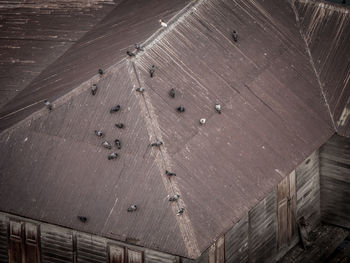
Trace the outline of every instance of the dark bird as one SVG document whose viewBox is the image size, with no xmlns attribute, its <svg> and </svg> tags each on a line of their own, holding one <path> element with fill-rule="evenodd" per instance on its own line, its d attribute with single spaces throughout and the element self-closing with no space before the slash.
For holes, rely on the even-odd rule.
<svg viewBox="0 0 350 263">
<path fill-rule="evenodd" d="M 138 44 L 137 43 L 133 45 L 135 45 L 135 48 L 138 52 L 143 51 L 144 51 L 143 47 L 142 47 Z"/>
<path fill-rule="evenodd" d="M 178 208 L 177 215 L 179 215 L 183 214 L 183 213 L 185 209 L 186 208 L 180 208 L 179 210 Z"/>
<path fill-rule="evenodd" d="M 135 90 L 138 92 L 143 93 L 145 89 L 142 87 L 138 88 Z"/>
<path fill-rule="evenodd" d="M 86 223 L 87 221 L 87 217 L 83 216 L 77 216 L 77 217 L 81 222 Z"/>
<path fill-rule="evenodd" d="M 234 42 L 237 42 L 238 40 L 238 35 L 236 31 L 233 31 L 232 35 Z"/>
<path fill-rule="evenodd" d="M 129 51 L 126 52 L 129 57 L 135 57 L 135 54 L 133 52 Z"/>
<path fill-rule="evenodd" d="M 116 126 L 116 127 L 120 129 L 124 128 L 124 124 L 122 123 L 118 123 L 114 125 Z"/>
<path fill-rule="evenodd" d="M 169 92 L 169 96 L 173 98 L 175 98 L 175 90 L 173 87 Z"/>
<path fill-rule="evenodd" d="M 165 172 L 167 176 L 176 176 L 176 173 L 170 172 L 167 170 Z"/>
<path fill-rule="evenodd" d="M 170 200 L 171 202 L 175 201 L 179 199 L 180 195 L 176 194 L 172 196 L 169 198 L 169 202 Z"/>
<path fill-rule="evenodd" d="M 108 149 L 111 149 L 112 147 L 112 145 L 107 141 L 103 141 L 102 144 L 102 146 Z"/>
<path fill-rule="evenodd" d="M 181 113 L 181 112 L 185 112 L 185 108 L 183 106 L 179 106 L 177 109 L 177 111 Z"/>
<path fill-rule="evenodd" d="M 117 149 L 121 149 L 121 143 L 119 139 L 116 139 L 115 142 Z"/>
<path fill-rule="evenodd" d="M 120 105 L 119 105 L 112 107 L 110 111 L 110 113 L 118 112 L 120 109 L 121 108 Z"/>
<path fill-rule="evenodd" d="M 98 72 L 100 76 L 101 74 L 101 77 L 104 73 L 102 69 L 99 69 Z"/>
<path fill-rule="evenodd" d="M 96 95 L 97 91 L 98 88 L 96 84 L 93 84 L 91 88 L 91 93 L 92 95 Z"/>
<path fill-rule="evenodd" d="M 163 143 L 164 142 L 158 141 L 153 143 L 150 145 L 153 147 L 160 147 Z"/>
<path fill-rule="evenodd" d="M 129 212 L 133 212 L 137 210 L 137 206 L 136 205 L 132 205 L 126 210 Z"/>
<path fill-rule="evenodd" d="M 50 101 L 46 100 L 45 99 L 44 103 L 49 111 L 50 111 L 54 108 L 53 107 Z"/>
<path fill-rule="evenodd" d="M 95 134 L 99 137 L 104 137 L 104 133 L 102 131 L 96 130 L 95 129 Z"/>
<path fill-rule="evenodd" d="M 108 160 L 112 160 L 117 158 L 118 156 L 118 154 L 114 152 L 108 155 Z"/>
<path fill-rule="evenodd" d="M 221 105 L 220 104 L 216 104 L 215 107 L 216 111 L 220 114 L 221 114 Z"/>
<path fill-rule="evenodd" d="M 155 70 L 155 66 L 153 64 L 150 70 L 149 71 L 151 79 L 152 78 L 153 78 Z"/>
</svg>

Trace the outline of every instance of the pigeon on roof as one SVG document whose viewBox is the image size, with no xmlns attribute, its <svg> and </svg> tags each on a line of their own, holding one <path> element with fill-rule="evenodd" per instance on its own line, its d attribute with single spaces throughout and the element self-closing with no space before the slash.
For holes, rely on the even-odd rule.
<svg viewBox="0 0 350 263">
<path fill-rule="evenodd" d="M 137 210 L 137 206 L 136 205 L 132 205 L 126 210 L 129 212 L 133 212 Z"/>
<path fill-rule="evenodd" d="M 233 31 L 232 35 L 234 42 L 237 42 L 238 40 L 238 35 L 236 31 Z"/>
<path fill-rule="evenodd" d="M 87 221 L 87 217 L 83 216 L 77 216 L 77 217 L 81 222 L 86 223 Z"/>
<path fill-rule="evenodd" d="M 96 136 L 100 137 L 104 137 L 104 133 L 103 132 L 99 130 L 96 130 L 94 131 Z"/>
<path fill-rule="evenodd" d="M 150 70 L 149 71 L 151 79 L 152 78 L 153 78 L 155 70 L 155 66 L 153 64 Z"/>
<path fill-rule="evenodd" d="M 161 18 L 159 21 L 162 27 L 166 28 L 167 26 L 167 25 Z"/>
<path fill-rule="evenodd" d="M 116 127 L 120 129 L 122 129 L 126 126 L 122 123 L 118 123 L 114 125 L 116 126 Z"/>
<path fill-rule="evenodd" d="M 169 201 L 173 202 L 174 201 L 178 200 L 180 196 L 179 194 L 175 194 L 169 198 Z"/>
<path fill-rule="evenodd" d="M 101 77 L 104 73 L 102 69 L 99 69 L 98 72 Z"/>
<path fill-rule="evenodd" d="M 96 84 L 93 84 L 91 88 L 91 93 L 92 95 L 96 95 L 97 91 L 98 88 Z"/>
<path fill-rule="evenodd" d="M 183 106 L 179 106 L 177 109 L 177 111 L 181 113 L 184 112 L 185 112 L 185 108 Z"/>
<path fill-rule="evenodd" d="M 158 147 L 162 145 L 164 143 L 160 141 L 158 141 L 151 144 L 152 147 Z"/>
<path fill-rule="evenodd" d="M 169 92 L 169 96 L 173 98 L 175 98 L 175 89 L 173 88 L 171 88 Z"/>
<path fill-rule="evenodd" d="M 167 170 L 165 172 L 167 176 L 176 176 L 176 173 L 170 172 Z"/>
<path fill-rule="evenodd" d="M 221 114 L 221 105 L 220 104 L 216 104 L 215 107 L 216 111 L 220 114 Z"/>
<path fill-rule="evenodd" d="M 102 144 L 102 146 L 108 149 L 111 149 L 112 147 L 112 145 L 107 141 L 103 141 Z"/>
<path fill-rule="evenodd" d="M 128 51 L 126 52 L 129 57 L 135 57 L 136 55 L 136 54 L 130 51 Z"/>
<path fill-rule="evenodd" d="M 53 107 L 50 101 L 46 100 L 45 99 L 44 103 L 49 111 L 51 111 Z"/>
<path fill-rule="evenodd" d="M 118 139 L 116 139 L 115 142 L 117 149 L 121 149 L 121 141 Z"/>
<path fill-rule="evenodd" d="M 108 160 L 112 160 L 117 158 L 118 156 L 119 155 L 115 152 L 112 153 L 108 155 Z"/>
<path fill-rule="evenodd" d="M 120 109 L 121 108 L 120 105 L 117 105 L 115 106 L 110 109 L 110 113 L 118 112 Z"/>
</svg>

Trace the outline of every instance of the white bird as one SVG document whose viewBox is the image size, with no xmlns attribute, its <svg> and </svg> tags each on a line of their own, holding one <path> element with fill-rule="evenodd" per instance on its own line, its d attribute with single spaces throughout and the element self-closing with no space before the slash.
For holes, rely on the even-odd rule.
<svg viewBox="0 0 350 263">
<path fill-rule="evenodd" d="M 173 202 L 174 201 L 178 200 L 180 196 L 179 194 L 176 194 L 172 196 L 169 198 L 169 201 Z"/>
<path fill-rule="evenodd" d="M 202 123 L 202 125 L 206 123 L 206 119 L 205 118 L 201 118 L 199 121 L 201 125 Z"/>
<path fill-rule="evenodd" d="M 220 104 L 216 104 L 215 107 L 216 111 L 220 114 L 221 114 L 221 105 Z"/>
<path fill-rule="evenodd" d="M 159 21 L 162 27 L 167 27 L 167 25 L 161 18 Z"/>
</svg>

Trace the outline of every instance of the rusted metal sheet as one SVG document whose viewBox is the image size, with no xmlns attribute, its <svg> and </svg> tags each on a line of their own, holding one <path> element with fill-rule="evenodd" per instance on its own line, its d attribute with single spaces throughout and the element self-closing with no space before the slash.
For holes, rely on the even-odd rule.
<svg viewBox="0 0 350 263">
<path fill-rule="evenodd" d="M 130 10 L 139 10 L 141 3 L 134 1 L 125 1 L 64 55 L 48 68 L 18 96 L 8 113 L 48 97 L 55 99 L 52 112 L 42 109 L 0 135 L 0 151 L 7 153 L 0 161 L 0 209 L 5 211 L 122 241 L 131 241 L 135 244 L 190 258 L 196 258 L 254 207 L 250 213 L 253 233 L 251 253 L 253 258 L 267 258 L 266 246 L 275 250 L 276 236 L 272 230 L 275 226 L 276 196 L 269 195 L 280 181 L 332 135 L 333 131 L 317 80 L 304 49 L 305 45 L 295 24 L 289 27 L 285 21 L 296 21 L 291 7 L 271 1 L 235 1 L 221 0 L 199 2 L 159 36 L 139 55 L 130 62 L 123 60 L 106 71 L 102 77 L 95 76 L 98 68 L 104 69 L 124 58 L 126 49 L 136 42 L 142 41 L 160 25 L 151 17 L 169 17 L 182 7 L 185 1 L 150 1 L 137 15 L 142 23 L 130 19 Z M 101 141 L 93 132 L 102 129 L 108 141 L 120 139 L 123 145 L 117 160 L 107 161 L 108 150 L 101 146 Z M 1 127 L 5 128 L 42 106 L 42 102 L 1 121 Z M 239 42 L 233 42 L 230 35 L 233 28 L 239 32 Z M 177 203 L 170 203 L 167 195 L 181 194 Z M 118 103 L 122 109 L 112 115 L 108 111 Z M 168 180 L 164 170 L 174 171 L 177 176 Z M 92 97 L 90 89 L 95 82 L 98 87 L 97 95 Z M 149 146 L 158 139 L 164 143 L 160 148 Z M 155 64 L 155 77 L 150 79 L 149 68 Z M 139 208 L 134 212 L 126 212 L 131 203 Z M 222 110 L 221 115 L 215 111 L 215 103 L 220 103 Z M 170 88 L 175 88 L 175 99 L 168 95 Z M 186 208 L 180 217 L 175 214 L 180 207 Z M 178 113 L 176 108 L 182 104 L 186 112 Z M 125 123 L 124 129 L 115 128 L 115 123 Z M 86 224 L 78 220 L 78 215 L 87 217 Z M 145 88 L 144 95 L 134 90 L 140 87 Z M 255 231 L 264 227 L 264 237 Z M 199 122 L 200 117 L 208 121 L 202 126 Z M 255 206 L 268 195 L 266 203 Z M 267 210 L 266 214 L 259 216 L 259 212 Z M 261 242 L 267 239 L 265 247 Z"/>
<path fill-rule="evenodd" d="M 314 67 L 318 75 L 322 90 L 324 95 L 335 125 L 339 133 L 348 137 L 350 136 L 350 58 L 349 50 L 350 48 L 350 16 L 349 9 L 344 6 L 309 0 L 295 0 L 295 9 L 299 18 L 302 32 L 311 54 Z"/>
</svg>

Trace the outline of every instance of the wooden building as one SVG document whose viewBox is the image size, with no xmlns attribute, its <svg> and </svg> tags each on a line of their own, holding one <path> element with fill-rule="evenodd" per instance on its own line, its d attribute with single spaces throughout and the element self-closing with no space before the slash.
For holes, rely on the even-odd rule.
<svg viewBox="0 0 350 263">
<path fill-rule="evenodd" d="M 283 256 L 300 242 L 300 218 L 313 230 L 323 223 L 335 225 L 348 232 L 350 208 L 350 59 L 350 22 L 350 16 L 346 6 L 310 0 L 188 0 L 110 1 L 92 0 L 85 7 L 86 1 L 60 1 L 56 4 L 19 2 L 10 4 L 1 0 L 0 10 L 6 18 L 2 33 L 5 39 L 0 39 L 5 56 L 1 60 L 0 73 L 12 68 L 8 78 L 2 79 L 0 116 L 0 262 L 21 263 L 100 263 L 157 263 L 287 262 Z M 115 161 L 106 158 L 113 152 L 119 153 Z M 101 146 L 105 140 L 111 143 L 112 150 Z M 232 38 L 232 30 L 238 31 L 238 42 Z M 102 130 L 104 138 L 96 137 L 95 130 Z M 92 84 L 98 85 L 96 95 L 91 92 Z M 160 27 L 159 18 L 167 22 L 167 27 Z M 43 100 L 50 100 L 52 109 L 46 107 Z M 134 43 L 140 43 L 142 50 L 135 50 Z M 176 201 L 168 201 L 175 194 L 180 195 Z M 136 211 L 127 211 L 131 205 L 137 205 Z M 30 49 L 41 49 L 35 57 Z M 121 142 L 121 148 L 114 145 L 115 138 Z M 19 21 L 25 25 L 20 28 L 13 26 Z M 153 64 L 155 69 L 154 76 L 149 75 Z M 109 110 L 119 104 L 121 110 Z M 134 52 L 135 56 L 127 56 L 126 51 Z M 11 49 L 20 49 L 19 53 L 11 53 Z M 173 88 L 176 96 L 168 95 Z M 52 43 L 57 38 L 58 47 Z"/>
</svg>

